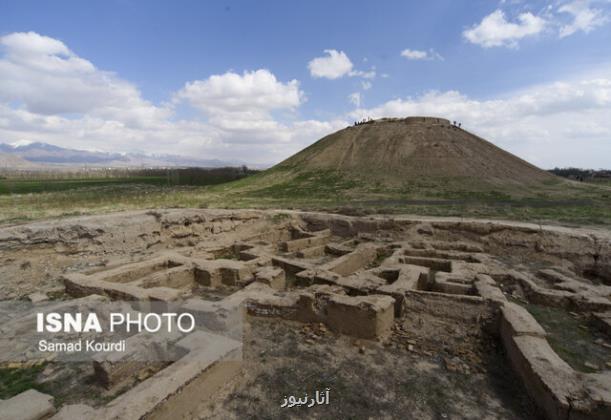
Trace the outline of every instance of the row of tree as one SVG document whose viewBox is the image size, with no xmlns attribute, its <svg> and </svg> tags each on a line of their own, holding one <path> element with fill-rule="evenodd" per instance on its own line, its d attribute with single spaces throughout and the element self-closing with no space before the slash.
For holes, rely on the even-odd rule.
<svg viewBox="0 0 611 420">
<path fill-rule="evenodd" d="M 600 170 L 588 169 L 576 168 L 572 167 L 564 168 L 557 168 L 557 167 L 549 171 L 555 175 L 571 179 L 582 181 L 591 181 L 599 179 L 611 179 L 611 170 L 599 169 Z"/>
</svg>

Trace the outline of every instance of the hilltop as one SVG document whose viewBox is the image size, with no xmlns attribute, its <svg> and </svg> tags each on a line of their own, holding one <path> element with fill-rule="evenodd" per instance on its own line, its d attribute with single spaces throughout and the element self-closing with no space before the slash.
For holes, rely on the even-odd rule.
<svg viewBox="0 0 611 420">
<path fill-rule="evenodd" d="M 276 166 L 274 170 L 292 170 L 299 172 L 326 170 L 335 170 L 350 178 L 371 181 L 380 181 L 390 186 L 401 185 L 424 178 L 429 179 L 475 181 L 495 187 L 518 185 L 526 186 L 555 179 L 552 175 L 505 151 L 491 143 L 452 124 L 447 119 L 427 117 L 410 117 L 403 119 L 387 119 L 375 120 L 341 130 L 322 139 Z"/>
<path fill-rule="evenodd" d="M 362 197 L 389 194 L 394 198 L 411 199 L 433 198 L 442 199 L 454 199 L 480 197 L 499 198 L 526 197 L 568 182 L 521 159 L 485 140 L 463 129 L 453 125 L 446 119 L 430 117 L 409 117 L 402 119 L 380 119 L 345 128 L 325 137 L 273 167 L 236 185 L 243 192 L 250 192 L 260 196 L 276 197 L 294 193 L 306 199 L 315 199 L 327 196 Z"/>
</svg>

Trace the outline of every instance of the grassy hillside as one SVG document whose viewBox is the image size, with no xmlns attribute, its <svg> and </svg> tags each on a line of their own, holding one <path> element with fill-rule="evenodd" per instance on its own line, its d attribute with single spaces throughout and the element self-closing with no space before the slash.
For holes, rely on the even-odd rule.
<svg viewBox="0 0 611 420">
<path fill-rule="evenodd" d="M 383 119 L 344 129 L 329 135 L 277 165 L 273 170 L 297 174 L 324 171 L 339 173 L 345 178 L 354 180 L 362 185 L 379 186 L 400 189 L 422 180 L 432 181 L 453 188 L 477 190 L 520 189 L 554 181 L 556 177 L 501 149 L 489 142 L 467 131 L 451 125 L 448 121 L 440 119 L 416 117 L 404 119 Z"/>
<path fill-rule="evenodd" d="M 398 189 L 359 183 L 343 176 L 341 172 L 309 172 L 296 175 L 280 171 L 272 171 L 227 184 L 219 185 L 209 190 L 207 199 L 211 204 L 224 207 L 291 208 L 319 210 L 332 210 L 355 214 L 382 213 L 408 213 L 426 215 L 468 217 L 482 217 L 551 222 L 566 224 L 584 224 L 611 225 L 611 187 L 556 180 L 535 187 L 512 191 L 491 189 L 484 191 L 477 189 L 469 189 L 467 184 L 457 188 L 454 180 L 438 181 L 425 180 L 408 183 Z"/>
</svg>

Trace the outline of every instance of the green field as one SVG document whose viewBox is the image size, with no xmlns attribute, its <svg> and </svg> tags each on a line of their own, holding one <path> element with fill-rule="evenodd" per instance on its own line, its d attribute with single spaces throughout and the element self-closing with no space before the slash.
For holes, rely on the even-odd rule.
<svg viewBox="0 0 611 420">
<path fill-rule="evenodd" d="M 539 190 L 533 189 L 526 192 L 488 191 L 447 188 L 441 183 L 433 185 L 424 181 L 405 185 L 395 189 L 386 189 L 374 186 L 360 187 L 358 182 L 346 180 L 333 173 L 319 172 L 301 175 L 296 181 L 267 183 L 267 175 L 261 173 L 231 182 L 221 183 L 219 179 L 209 180 L 211 185 L 168 185 L 167 177 L 145 177 L 42 180 L 0 180 L 0 223 L 20 223 L 43 218 L 111 212 L 124 210 L 162 208 L 280 208 L 331 211 L 355 215 L 382 214 L 416 214 L 421 215 L 490 218 L 559 224 L 572 226 L 583 225 L 611 226 L 611 187 L 597 185 L 559 182 Z"/>
<path fill-rule="evenodd" d="M 52 192 L 65 191 L 83 188 L 126 185 L 155 185 L 160 186 L 167 185 L 167 179 L 162 176 L 134 176 L 132 177 L 105 177 L 99 178 L 69 179 L 8 179 L 0 180 L 0 194 L 22 194 Z"/>
<path fill-rule="evenodd" d="M 212 168 L 208 169 L 200 168 L 166 169 L 124 170 L 120 169 L 70 173 L 52 172 L 8 173 L 0 176 L 0 195 L 7 194 L 23 194 L 68 191 L 85 188 L 112 187 L 116 186 L 120 187 L 132 185 L 140 186 L 144 185 L 162 187 L 189 186 L 202 186 L 219 184 L 239 179 L 256 172 L 246 168 L 228 167 L 226 168 Z"/>
</svg>

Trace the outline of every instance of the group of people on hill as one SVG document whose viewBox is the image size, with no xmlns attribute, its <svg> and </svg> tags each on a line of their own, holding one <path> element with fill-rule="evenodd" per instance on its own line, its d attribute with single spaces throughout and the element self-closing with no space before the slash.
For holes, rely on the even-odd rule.
<svg viewBox="0 0 611 420">
<path fill-rule="evenodd" d="M 356 121 L 354 122 L 354 126 L 356 126 L 361 125 L 372 121 L 374 120 L 370 117 L 366 118 L 364 118 L 364 119 L 360 121 Z"/>
<path fill-rule="evenodd" d="M 457 121 L 453 121 L 452 124 L 454 127 L 461 128 L 462 124 L 463 123 L 458 122 L 457 124 Z"/>
</svg>

